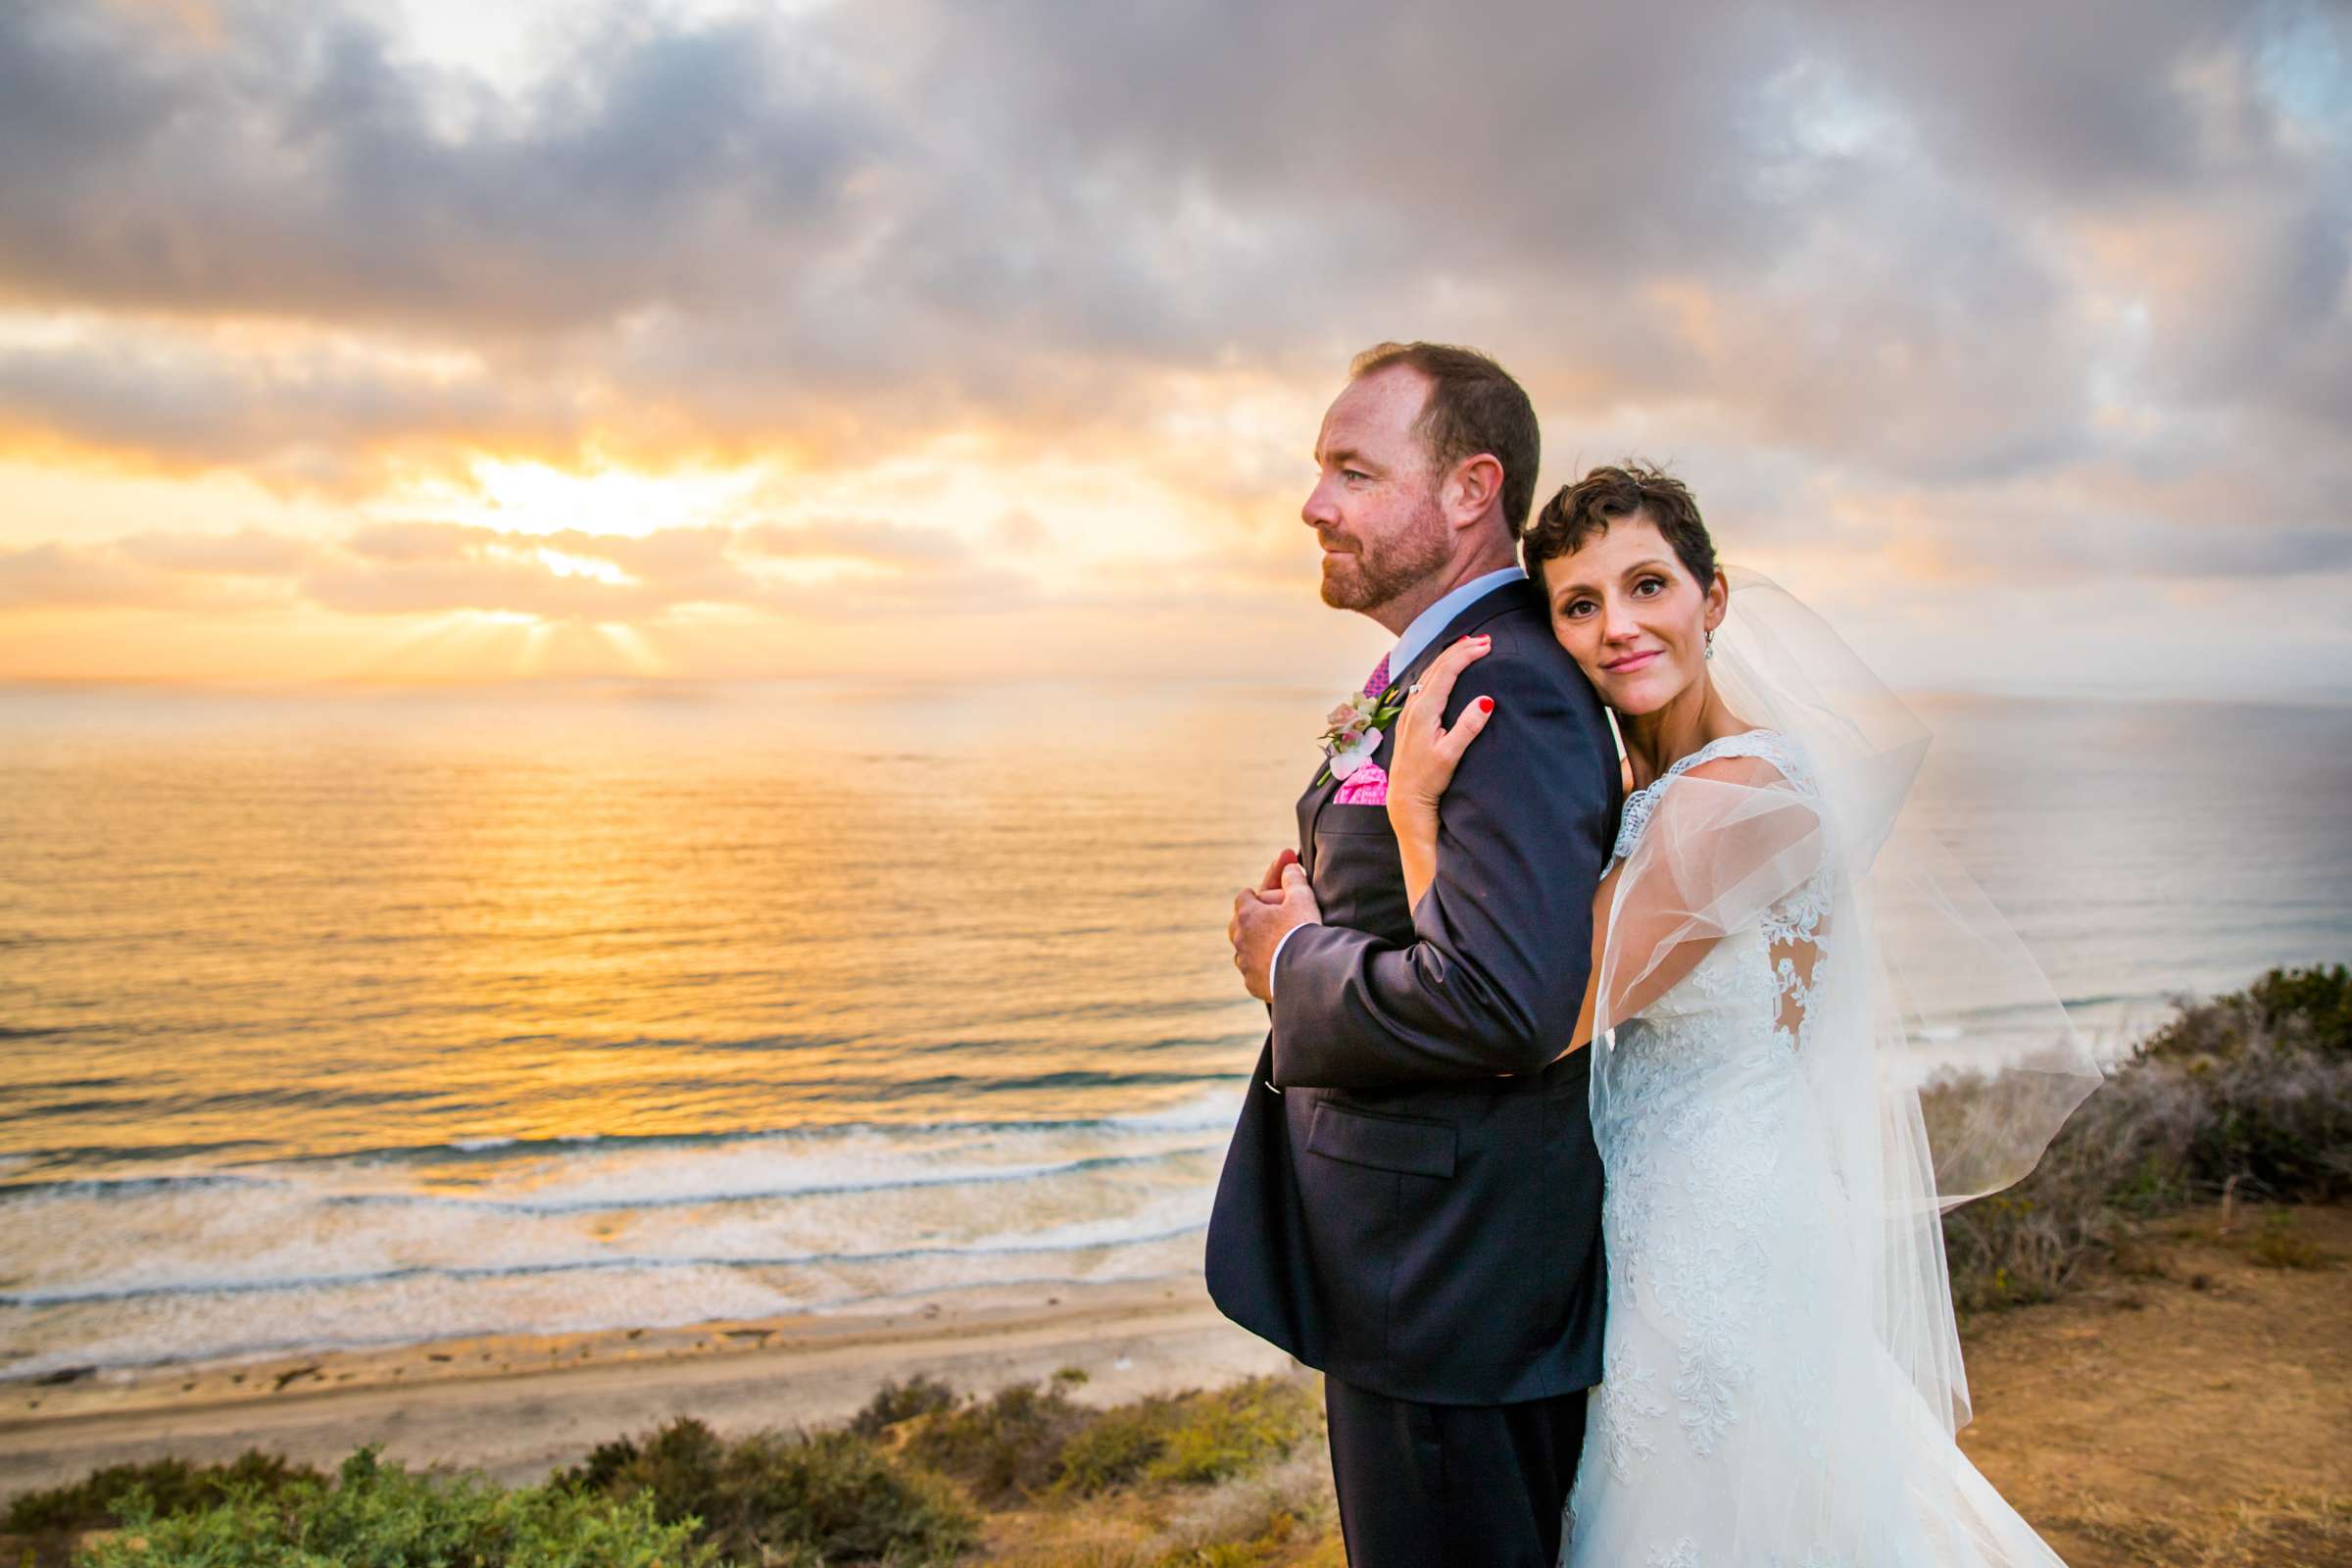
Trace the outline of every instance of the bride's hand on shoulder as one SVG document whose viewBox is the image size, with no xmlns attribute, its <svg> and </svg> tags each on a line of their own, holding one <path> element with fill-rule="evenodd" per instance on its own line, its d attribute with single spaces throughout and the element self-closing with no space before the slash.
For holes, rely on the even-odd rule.
<svg viewBox="0 0 2352 1568">
<path fill-rule="evenodd" d="M 1493 699 L 1482 696 L 1465 706 L 1451 728 L 1443 726 L 1444 712 L 1460 674 L 1490 650 L 1491 640 L 1483 636 L 1462 638 L 1433 661 L 1417 681 L 1397 718 L 1388 776 L 1388 812 L 1399 836 L 1422 830 L 1433 838 L 1439 801 L 1448 787 L 1461 757 L 1492 715 Z"/>
</svg>

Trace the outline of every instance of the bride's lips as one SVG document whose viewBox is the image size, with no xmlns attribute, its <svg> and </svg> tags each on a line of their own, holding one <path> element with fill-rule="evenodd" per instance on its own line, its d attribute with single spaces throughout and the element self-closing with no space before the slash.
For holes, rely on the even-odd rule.
<svg viewBox="0 0 2352 1568">
<path fill-rule="evenodd" d="M 1612 673 L 1627 673 L 1645 666 L 1659 657 L 1662 651 L 1653 650 L 1629 656 L 1617 661 L 1604 662 L 1602 667 Z"/>
</svg>

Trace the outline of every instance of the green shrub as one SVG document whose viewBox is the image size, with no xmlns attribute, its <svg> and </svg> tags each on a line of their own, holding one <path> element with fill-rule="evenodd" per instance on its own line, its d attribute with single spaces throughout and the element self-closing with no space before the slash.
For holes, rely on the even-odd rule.
<svg viewBox="0 0 2352 1568">
<path fill-rule="evenodd" d="M 1070 1380 L 1057 1376 L 1049 1387 L 1027 1382 L 1008 1386 L 987 1400 L 934 1414 L 912 1433 L 904 1451 L 909 1459 L 961 1480 L 984 1505 L 1004 1506 L 1044 1491 L 1054 1479 L 1062 1447 L 1093 1419 L 1090 1413 L 1070 1400 L 1065 1386 Z"/>
<path fill-rule="evenodd" d="M 370 1445 L 345 1459 L 334 1486 L 302 1479 L 272 1490 L 263 1485 L 232 1484 L 225 1500 L 190 1511 L 160 1515 L 154 1497 L 137 1486 L 118 1499 L 123 1529 L 74 1557 L 75 1568 L 413 1568 L 426 1563 L 470 1568 L 552 1568 L 556 1564 L 593 1563 L 602 1568 L 708 1568 L 714 1554 L 690 1544 L 691 1526 L 660 1524 L 644 1502 L 602 1498 L 554 1486 L 508 1491 L 469 1475 L 444 1487 L 381 1461 Z"/>
<path fill-rule="evenodd" d="M 2301 969 L 2274 968 L 2242 990 L 2199 1004 L 2181 1004 L 2174 1018 L 2139 1047 L 2140 1057 L 2232 1057 L 2249 1039 L 2262 1038 L 2288 1049 L 2306 1049 L 2326 1056 L 2352 1057 L 2352 968 L 2338 964 Z"/>
<path fill-rule="evenodd" d="M 297 1483 L 323 1484 L 325 1477 L 312 1465 L 290 1463 L 285 1456 L 249 1448 L 227 1464 L 196 1465 L 176 1457 L 105 1467 L 69 1486 L 24 1493 L 12 1499 L 0 1525 L 7 1533 L 37 1536 L 111 1527 L 121 1522 L 117 1502 L 135 1486 L 143 1489 L 157 1515 L 173 1515 L 219 1505 L 240 1486 L 270 1496 Z"/>
<path fill-rule="evenodd" d="M 1290 1451 L 1315 1431 L 1316 1407 L 1306 1389 L 1294 1379 L 1265 1376 L 1218 1390 L 1146 1398 L 1104 1412 L 1063 1446 L 1055 1482 L 1057 1491 L 1085 1495 L 1144 1481 L 1198 1486 L 1246 1472 Z"/>
<path fill-rule="evenodd" d="M 680 1416 L 638 1443 L 627 1439 L 601 1446 L 585 1461 L 555 1479 L 569 1491 L 643 1501 L 662 1523 L 692 1525 L 694 1542 L 740 1562 L 798 1561 L 811 1563 L 924 1563 L 951 1560 L 977 1540 L 977 1522 L 943 1479 L 897 1463 L 853 1430 L 836 1430 L 808 1435 L 763 1430 L 729 1445 L 699 1420 Z"/>
<path fill-rule="evenodd" d="M 1261 1378 L 1189 1397 L 1184 1419 L 1169 1435 L 1167 1447 L 1147 1473 L 1147 1478 L 1184 1484 L 1205 1484 L 1247 1471 L 1271 1458 L 1286 1454 L 1314 1429 L 1314 1406 L 1301 1386 L 1287 1379 Z"/>
<path fill-rule="evenodd" d="M 918 1374 L 904 1383 L 888 1381 L 850 1422 L 850 1430 L 863 1437 L 877 1437 L 888 1427 L 911 1419 L 952 1409 L 960 1401 L 956 1391 L 942 1381 Z"/>
<path fill-rule="evenodd" d="M 1170 1435 L 1182 1419 L 1182 1396 L 1153 1396 L 1105 1410 L 1066 1442 L 1056 1459 L 1054 1491 L 1080 1495 L 1090 1495 L 1138 1483 L 1167 1449 Z"/>
<path fill-rule="evenodd" d="M 2297 970 L 2274 969 L 2255 982 L 2247 995 L 2261 1010 L 2265 1027 L 2296 1038 L 2325 1054 L 2352 1057 L 2352 968 L 2341 964 Z"/>
<path fill-rule="evenodd" d="M 711 1537 L 728 1554 L 759 1562 L 760 1546 L 806 1546 L 820 1563 L 950 1561 L 978 1541 L 978 1523 L 941 1478 L 894 1463 L 867 1441 L 844 1430 L 804 1436 L 764 1432 L 746 1438 L 731 1450 L 722 1472 L 717 1514 L 710 1522 Z"/>
<path fill-rule="evenodd" d="M 726 1445 L 705 1422 L 681 1415 L 657 1430 L 642 1444 L 627 1436 L 597 1446 L 583 1463 L 551 1476 L 551 1482 L 584 1492 L 650 1496 L 659 1518 L 669 1523 L 699 1514 L 717 1489 Z"/>
</svg>

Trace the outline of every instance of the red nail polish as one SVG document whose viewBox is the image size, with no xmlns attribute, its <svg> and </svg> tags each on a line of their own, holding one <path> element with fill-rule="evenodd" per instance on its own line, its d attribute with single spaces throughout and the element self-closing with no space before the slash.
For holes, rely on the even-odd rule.
<svg viewBox="0 0 2352 1568">
<path fill-rule="evenodd" d="M 1478 706 L 1482 713 L 1492 711 L 1494 705 L 1491 698 L 1482 697 L 1478 701 Z"/>
</svg>

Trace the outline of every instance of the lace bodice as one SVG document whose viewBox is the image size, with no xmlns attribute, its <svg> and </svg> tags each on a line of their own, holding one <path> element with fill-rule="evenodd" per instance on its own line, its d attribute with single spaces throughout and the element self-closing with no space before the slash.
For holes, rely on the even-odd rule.
<svg viewBox="0 0 2352 1568">
<path fill-rule="evenodd" d="M 1817 786 L 1792 744 L 1778 731 L 1759 728 L 1721 737 L 1672 762 L 1657 778 L 1626 798 L 1612 856 L 1616 859 L 1626 858 L 1649 821 L 1664 791 L 1671 781 L 1692 767 L 1728 756 L 1754 756 L 1772 763 L 1801 794 L 1817 795 Z"/>
<path fill-rule="evenodd" d="M 1756 1022 L 1755 1008 L 1740 1004 L 1767 1003 L 1772 1041 L 1792 1051 L 1801 1046 L 1805 1013 L 1830 943 L 1826 925 L 1834 871 L 1825 858 L 1813 876 L 1766 908 L 1752 930 L 1728 934 L 1689 976 L 1642 1012 L 1650 1020 L 1733 1011 L 1732 1023 Z M 1672 763 L 1661 775 L 1627 799 L 1612 858 L 1621 861 L 1631 854 L 1668 788 L 1690 767 L 1724 757 L 1750 756 L 1768 761 L 1802 800 L 1819 801 L 1818 786 L 1795 747 L 1777 730 L 1754 729 L 1716 739 Z"/>
</svg>

